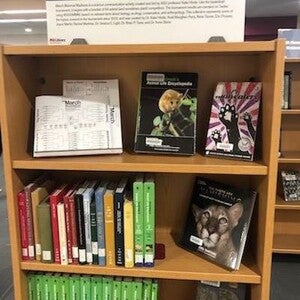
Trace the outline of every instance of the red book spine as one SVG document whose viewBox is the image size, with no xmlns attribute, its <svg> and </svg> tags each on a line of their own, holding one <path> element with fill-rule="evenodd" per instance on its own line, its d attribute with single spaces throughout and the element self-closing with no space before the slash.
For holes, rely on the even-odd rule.
<svg viewBox="0 0 300 300">
<path fill-rule="evenodd" d="M 69 197 L 69 198 L 70 224 L 72 234 L 72 245 L 71 243 L 72 252 L 73 264 L 78 264 L 79 262 L 78 246 L 76 220 L 76 216 L 75 209 L 76 211 L 74 199 L 74 194 Z"/>
<path fill-rule="evenodd" d="M 57 204 L 59 201 L 58 197 L 54 195 L 51 195 L 50 198 L 51 221 L 52 229 L 53 251 L 54 253 L 54 262 L 60 264 L 60 249 L 59 236 L 58 219 L 57 208 Z"/>
<path fill-rule="evenodd" d="M 20 230 L 21 244 L 21 254 L 22 260 L 29 260 L 28 245 L 27 225 L 27 221 L 26 204 L 26 196 L 24 191 L 22 191 L 18 193 L 17 197 L 18 201 L 19 221 Z"/>
<path fill-rule="evenodd" d="M 70 219 L 70 205 L 69 201 L 70 197 L 71 196 L 68 195 L 64 196 L 64 200 L 65 216 L 66 228 L 67 244 L 68 262 L 70 264 L 74 263 L 73 262 L 72 255 L 72 238 L 73 240 L 72 233 Z"/>
</svg>

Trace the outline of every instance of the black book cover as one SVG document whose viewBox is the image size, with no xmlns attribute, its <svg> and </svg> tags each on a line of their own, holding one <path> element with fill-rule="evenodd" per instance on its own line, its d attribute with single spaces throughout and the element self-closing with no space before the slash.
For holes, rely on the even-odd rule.
<svg viewBox="0 0 300 300">
<path fill-rule="evenodd" d="M 98 249 L 97 230 L 97 223 L 96 206 L 95 197 L 93 194 L 93 198 L 90 205 L 90 211 L 91 229 L 91 236 L 92 248 L 92 252 L 93 262 L 91 263 L 98 265 Z"/>
<path fill-rule="evenodd" d="M 114 198 L 114 207 L 115 229 L 115 261 L 116 265 L 120 266 L 124 266 L 125 262 L 124 251 L 124 217 L 123 209 L 124 203 L 124 199 L 127 183 L 128 178 L 122 178 L 119 183 L 115 191 Z"/>
<path fill-rule="evenodd" d="M 284 197 L 285 201 L 296 201 L 300 200 L 300 175 L 299 171 L 295 170 L 282 170 L 281 172 L 283 187 Z"/>
<path fill-rule="evenodd" d="M 244 249 L 249 226 L 256 197 L 256 192 L 245 189 L 240 189 L 198 177 L 196 181 L 194 188 L 192 199 L 181 243 L 183 247 L 197 254 L 203 255 L 219 264 L 232 269 L 239 269 L 240 264 Z"/>
<path fill-rule="evenodd" d="M 136 128 L 135 147 L 135 152 L 154 153 L 164 153 L 186 155 L 191 155 L 195 153 L 195 138 L 197 107 L 197 97 L 198 73 L 182 73 L 142 72 L 142 76 Z"/>
</svg>

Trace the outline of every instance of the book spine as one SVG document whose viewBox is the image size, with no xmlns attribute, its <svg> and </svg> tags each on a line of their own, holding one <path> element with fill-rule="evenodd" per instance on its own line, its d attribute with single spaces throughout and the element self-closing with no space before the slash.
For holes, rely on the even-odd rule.
<svg viewBox="0 0 300 300">
<path fill-rule="evenodd" d="M 84 228 L 85 232 L 86 248 L 86 257 L 87 263 L 92 264 L 93 259 L 92 258 L 92 251 L 91 232 L 91 222 L 90 208 L 91 198 L 90 194 L 86 193 L 88 194 L 84 194 L 83 202 L 84 216 Z"/>
<path fill-rule="evenodd" d="M 151 300 L 157 300 L 158 298 L 158 283 L 157 281 L 153 281 L 152 283 L 151 290 Z"/>
<path fill-rule="evenodd" d="M 50 283 L 51 279 L 48 274 L 43 274 L 42 277 L 42 299 L 45 300 L 50 300 Z"/>
<path fill-rule="evenodd" d="M 122 299 L 121 294 L 122 296 L 121 292 L 122 292 L 121 288 L 121 284 L 122 284 L 121 278 L 117 277 L 119 278 L 115 278 L 113 282 L 113 286 L 112 297 L 113 300 L 120 300 Z"/>
<path fill-rule="evenodd" d="M 42 295 L 42 277 L 41 273 L 37 273 L 39 274 L 35 274 L 36 290 L 36 300 L 43 300 Z"/>
<path fill-rule="evenodd" d="M 98 249 L 97 230 L 97 222 L 96 209 L 96 205 L 95 201 L 92 201 L 90 207 L 90 212 L 91 220 L 90 218 L 91 230 L 91 236 L 92 254 L 92 263 L 98 265 Z"/>
<path fill-rule="evenodd" d="M 62 299 L 69 300 L 70 298 L 70 290 L 69 275 L 67 274 L 65 274 L 61 276 L 61 282 L 62 292 L 61 296 L 62 294 Z"/>
<path fill-rule="evenodd" d="M 91 280 L 90 276 L 84 275 L 80 278 L 80 292 L 81 296 L 80 299 L 83 300 L 90 300 L 91 298 Z"/>
<path fill-rule="evenodd" d="M 115 233 L 115 261 L 116 265 L 123 266 L 124 266 L 124 220 L 123 213 L 124 197 L 124 193 L 122 192 L 120 193 L 116 192 L 114 198 L 115 196 L 114 207 L 114 211 Z"/>
<path fill-rule="evenodd" d="M 57 272 L 53 277 L 52 279 L 53 285 L 53 300 L 60 300 L 61 293 L 60 288 L 60 276 Z"/>
<path fill-rule="evenodd" d="M 133 204 L 131 200 L 126 199 L 124 203 L 124 234 L 125 262 L 125 267 L 130 268 L 134 266 L 134 252 L 133 221 Z"/>
<path fill-rule="evenodd" d="M 135 262 L 135 266 L 143 266 L 143 259 L 144 261 L 143 252 L 143 244 L 144 232 L 143 234 L 144 226 L 143 227 L 144 219 L 144 202 L 143 191 L 144 189 L 143 184 L 143 180 L 138 180 L 140 181 L 135 181 L 133 185 L 133 194 L 134 216 L 134 234 L 135 256 L 134 254 Z"/>
<path fill-rule="evenodd" d="M 33 226 L 32 206 L 31 195 L 31 188 L 29 188 L 25 187 L 24 192 L 25 190 L 26 202 L 26 218 L 27 216 L 26 223 L 27 232 L 28 244 L 28 252 L 29 260 L 34 260 L 35 258 L 35 248 Z"/>
<path fill-rule="evenodd" d="M 24 193 L 23 191 L 18 193 L 17 198 L 18 202 L 19 218 L 19 223 L 21 242 L 21 250 L 22 260 L 29 260 L 28 246 L 27 223 L 26 203 L 26 199 L 25 192 Z"/>
<path fill-rule="evenodd" d="M 107 267 L 108 266 L 115 266 L 115 249 L 114 218 L 114 212 L 113 193 L 105 193 L 104 198 L 104 206 L 105 234 L 106 256 Z"/>
<path fill-rule="evenodd" d="M 91 279 L 91 300 L 100 300 L 104 299 L 102 297 L 103 293 L 102 288 L 102 277 L 100 276 L 92 276 Z"/>
<path fill-rule="evenodd" d="M 72 243 L 73 237 L 72 238 L 71 219 L 70 200 L 70 198 L 67 194 L 65 197 L 64 195 L 64 203 L 65 217 L 66 231 L 67 245 L 68 263 L 71 264 L 73 263 L 72 247 L 73 241 Z"/>
<path fill-rule="evenodd" d="M 132 283 L 131 279 L 125 277 L 121 284 L 121 299 L 124 300 L 132 300 L 133 297 L 132 292 Z"/>
<path fill-rule="evenodd" d="M 74 199 L 74 195 L 71 195 L 69 199 L 70 221 L 71 233 L 72 238 L 71 242 L 72 242 L 71 246 L 72 252 L 72 258 L 73 264 L 78 264 L 79 260 L 78 242 L 77 238 L 78 232 L 77 234 L 76 217 L 76 211 Z"/>
<path fill-rule="evenodd" d="M 28 300 L 35 300 L 36 298 L 36 288 L 35 275 L 32 273 L 28 273 L 27 277 L 28 289 Z"/>
<path fill-rule="evenodd" d="M 70 299 L 73 300 L 73 299 L 78 300 L 80 299 L 80 276 L 78 275 L 71 275 L 70 278 Z"/>
<path fill-rule="evenodd" d="M 104 214 L 103 195 L 103 191 L 97 191 L 95 195 L 96 204 L 97 222 L 97 229 L 98 249 L 98 257 L 99 265 L 104 266 L 106 265 L 105 243 Z"/>
<path fill-rule="evenodd" d="M 152 280 L 150 279 L 144 279 L 143 282 L 143 300 L 151 300 L 152 283 Z"/>
<path fill-rule="evenodd" d="M 64 205 L 62 202 L 57 205 L 58 224 L 59 234 L 60 255 L 60 262 L 62 265 L 66 265 L 68 264 L 68 260 L 67 241 L 66 232 L 65 213 Z"/>
<path fill-rule="evenodd" d="M 41 258 L 42 262 L 46 263 L 50 263 L 53 262 L 53 250 L 52 237 L 51 222 L 51 218 L 50 205 L 48 204 L 40 204 L 38 207 L 38 223 L 40 235 L 41 247 Z"/>
<path fill-rule="evenodd" d="M 143 300 L 143 285 L 142 280 L 138 279 L 135 279 L 132 283 L 132 288 L 133 292 L 132 290 L 133 295 L 132 296 L 132 300 Z"/>
<path fill-rule="evenodd" d="M 154 266 L 154 262 L 155 240 L 155 189 L 153 181 L 145 181 L 144 184 L 144 244 L 143 248 L 144 256 L 144 266 L 149 267 Z"/>
<path fill-rule="evenodd" d="M 83 198 L 81 194 L 76 194 L 75 197 L 76 216 L 77 224 L 77 236 L 79 255 L 79 263 L 82 264 L 86 264 L 86 251 L 84 223 L 84 217 L 83 202 Z"/>
<path fill-rule="evenodd" d="M 113 281 L 113 278 L 109 276 L 105 276 L 104 278 L 103 276 L 103 300 L 111 300 L 112 298 Z"/>
<path fill-rule="evenodd" d="M 50 201 L 51 215 L 52 235 L 53 244 L 54 260 L 55 263 L 60 263 L 60 252 L 59 235 L 58 222 L 57 209 L 57 205 L 55 196 L 50 196 Z"/>
</svg>

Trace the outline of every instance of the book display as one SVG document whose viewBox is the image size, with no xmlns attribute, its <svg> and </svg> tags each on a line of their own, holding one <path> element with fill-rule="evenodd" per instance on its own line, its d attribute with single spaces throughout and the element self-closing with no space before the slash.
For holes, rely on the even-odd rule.
<svg viewBox="0 0 300 300">
<path fill-rule="evenodd" d="M 39 272 L 54 273 L 53 281 L 60 282 L 66 292 L 67 278 L 75 280 L 80 273 L 80 282 L 87 294 L 92 285 L 91 276 L 103 276 L 103 289 L 107 289 L 116 278 L 114 286 L 125 293 L 130 292 L 130 284 L 139 278 L 145 287 L 146 295 L 151 295 L 154 277 L 159 283 L 159 299 L 195 300 L 197 281 L 205 280 L 248 284 L 247 296 L 251 299 L 260 300 L 269 299 L 270 271 L 271 266 L 273 225 L 275 204 L 280 105 L 282 93 L 284 42 L 278 40 L 266 42 L 186 44 L 122 45 L 18 46 L 0 46 L 0 87 L 1 95 L 0 110 L 11 244 L 15 299 L 28 299 L 27 275 Z M 41 95 L 63 95 L 63 80 L 100 80 L 117 79 L 119 84 L 120 108 L 123 152 L 118 154 L 53 157 L 34 157 L 28 150 L 28 136 L 32 136 L 30 122 L 31 112 L 35 104 L 35 98 Z M 178 245 L 189 209 L 189 201 L 192 197 L 193 185 L 197 177 L 242 189 L 254 191 L 258 194 L 247 238 L 251 243 L 246 243 L 238 270 L 232 270 L 201 255 L 195 255 Z M 141 88 L 141 74 L 146 71 L 161 74 L 175 73 L 186 74 L 199 74 L 199 86 L 196 93 L 189 86 L 182 89 L 170 88 L 185 97 L 181 106 L 188 104 L 188 121 L 184 112 L 181 116 L 185 124 L 191 121 L 194 112 L 197 116 L 192 138 L 185 156 L 153 151 L 147 154 L 134 151 L 136 144 L 136 118 L 138 114 Z M 260 112 L 263 119 L 259 127 L 256 149 L 259 158 L 252 161 L 231 160 L 199 154 L 200 148 L 206 144 L 209 118 L 214 90 L 218 82 L 243 82 L 251 77 L 256 78 L 262 83 L 263 97 L 260 103 Z M 103 220 L 113 210 L 109 203 L 112 195 L 110 182 L 119 183 L 122 177 L 137 180 L 137 185 L 130 185 L 136 193 L 125 199 L 127 210 L 123 217 L 124 224 L 132 222 L 131 214 L 138 211 L 140 216 L 148 214 L 149 220 L 137 220 L 137 226 L 132 228 L 145 234 L 141 239 L 129 233 L 124 259 L 132 268 L 116 265 L 116 249 L 107 248 L 107 239 L 111 238 L 114 245 L 116 235 L 112 227 L 108 238 L 106 226 L 97 232 L 98 264 L 94 264 L 94 212 L 96 208 L 96 220 Z M 64 224 L 57 220 L 55 232 L 66 236 L 62 245 L 53 242 L 57 239 L 52 235 L 52 253 L 48 234 L 47 243 L 40 239 L 42 253 L 41 262 L 31 255 L 34 250 L 34 234 L 24 238 L 20 229 L 26 221 L 27 208 L 21 214 L 18 205 L 24 208 L 24 189 L 44 173 L 56 182 L 55 189 L 60 187 L 60 191 L 53 191 L 39 205 L 38 214 L 46 214 L 63 220 L 62 214 L 66 197 L 69 198 Z M 149 121 L 151 130 L 168 120 L 155 112 L 147 121 L 147 114 L 140 118 L 141 122 Z M 93 180 L 100 180 L 101 186 L 95 187 L 95 200 L 86 191 Z M 86 220 L 84 204 L 90 203 L 91 220 Z M 183 127 L 177 122 L 167 129 L 178 133 Z M 44 218 L 38 230 L 42 233 L 51 219 Z M 153 194 L 153 182 L 149 176 L 155 178 L 155 210 L 151 198 Z M 142 212 L 135 203 L 135 199 L 148 205 Z M 70 243 L 73 255 L 72 263 L 65 257 L 70 251 Z M 142 181 L 143 187 L 142 195 L 135 190 Z M 74 214 L 76 227 L 70 232 L 68 222 L 74 224 Z M 91 228 L 87 237 L 85 226 L 88 222 Z M 137 247 L 132 248 L 132 241 L 139 243 Z M 131 256 L 131 252 L 138 253 L 137 259 Z M 158 261 L 156 254 L 165 257 Z M 68 209 L 76 213 L 68 216 Z M 163 256 L 158 249 L 166 249 Z M 159 98 L 155 97 L 157 111 Z M 160 134 L 150 137 L 160 139 Z M 103 197 L 103 207 L 98 201 Z M 87 249 L 90 260 L 87 264 Z M 152 230 L 153 218 L 156 226 Z M 120 276 L 129 280 L 118 280 Z M 138 180 L 140 173 L 145 176 Z M 92 262 L 90 252 L 92 247 Z"/>
<path fill-rule="evenodd" d="M 286 105 L 282 107 L 281 114 L 280 143 L 280 156 L 278 160 L 278 170 L 277 189 L 274 232 L 273 249 L 273 253 L 294 254 L 300 254 L 300 237 L 299 233 L 300 223 L 300 186 L 299 182 L 300 162 L 300 125 L 299 121 L 300 113 L 300 85 L 298 80 L 300 73 L 300 59 L 295 56 L 290 58 L 285 58 L 284 83 L 284 97 Z"/>
</svg>

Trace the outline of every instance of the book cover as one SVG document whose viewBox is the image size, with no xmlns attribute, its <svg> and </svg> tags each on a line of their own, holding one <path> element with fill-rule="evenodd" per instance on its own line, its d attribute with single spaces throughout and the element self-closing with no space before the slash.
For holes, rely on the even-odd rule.
<svg viewBox="0 0 300 300">
<path fill-rule="evenodd" d="M 92 254 L 92 263 L 97 265 L 99 264 L 98 257 L 98 249 L 97 230 L 97 223 L 96 208 L 95 197 L 93 197 L 93 198 L 90 205 L 90 216 L 91 232 L 91 236 Z"/>
<path fill-rule="evenodd" d="M 219 82 L 215 90 L 213 98 L 205 148 L 206 155 L 208 155 L 246 160 L 252 161 L 254 157 L 257 127 L 262 89 L 262 82 Z"/>
<path fill-rule="evenodd" d="M 104 214 L 105 232 L 105 236 L 106 258 L 106 265 L 109 266 L 115 266 L 115 232 L 114 211 L 114 196 L 116 187 L 116 183 L 111 183 L 107 188 L 104 195 Z"/>
<path fill-rule="evenodd" d="M 52 237 L 53 242 L 54 260 L 55 263 L 61 263 L 60 251 L 59 230 L 58 222 L 57 205 L 59 203 L 62 201 L 64 196 L 67 191 L 67 185 L 64 184 L 50 194 L 50 203 L 51 217 Z"/>
<path fill-rule="evenodd" d="M 135 266 L 143 266 L 143 262 L 144 258 L 143 252 L 144 224 L 143 226 L 144 220 L 144 197 L 143 193 L 144 187 L 144 174 L 141 173 L 137 175 L 133 184 L 133 197 L 134 219 L 134 249 L 135 253 L 134 254 Z"/>
<path fill-rule="evenodd" d="M 78 275 L 73 274 L 69 277 L 70 283 L 70 299 L 74 299 L 79 300 L 80 298 L 80 276 Z"/>
<path fill-rule="evenodd" d="M 107 137 L 108 149 L 114 149 L 120 153 L 122 152 L 122 143 L 121 120 L 119 94 L 119 84 L 117 79 L 113 79 L 109 80 L 63 80 L 63 95 L 67 97 L 83 99 L 93 101 L 94 111 L 98 110 L 99 117 L 102 121 L 101 131 L 105 131 L 102 135 Z"/>
<path fill-rule="evenodd" d="M 142 279 L 137 278 L 136 277 L 132 283 L 132 290 L 133 295 L 132 296 L 132 300 L 143 300 L 143 284 Z"/>
<path fill-rule="evenodd" d="M 21 250 L 22 260 L 29 260 L 29 256 L 28 249 L 29 245 L 28 240 L 27 219 L 26 202 L 26 196 L 24 191 L 22 191 L 18 193 L 17 198 L 18 204 L 19 220 L 19 224 L 21 243 Z"/>
<path fill-rule="evenodd" d="M 88 181 L 85 181 L 80 187 L 77 191 L 74 196 L 76 219 L 77 239 L 78 245 L 79 263 L 82 264 L 86 264 L 86 244 L 84 222 L 84 215 L 83 198 L 83 194 L 86 189 L 88 185 Z"/>
<path fill-rule="evenodd" d="M 135 151 L 149 153 L 165 153 L 172 154 L 191 155 L 195 153 L 195 145 L 197 106 L 197 96 L 198 74 L 194 73 L 168 73 L 142 72 L 141 84 L 135 138 Z"/>
<path fill-rule="evenodd" d="M 134 234 L 133 229 L 134 231 L 133 224 L 134 217 L 133 212 L 133 202 L 131 198 L 128 193 L 125 195 L 124 208 L 124 244 L 125 264 L 124 264 L 126 268 L 132 268 L 134 265 Z"/>
<path fill-rule="evenodd" d="M 91 300 L 91 277 L 88 275 L 82 275 L 80 278 L 80 299 L 83 300 Z"/>
<path fill-rule="evenodd" d="M 132 300 L 132 279 L 127 277 L 125 277 L 122 282 L 121 285 L 121 299 L 124 300 Z"/>
<path fill-rule="evenodd" d="M 113 277 L 109 276 L 104 276 L 103 279 L 103 300 L 111 300 L 112 298 L 113 282 Z"/>
<path fill-rule="evenodd" d="M 120 266 L 124 266 L 125 259 L 124 258 L 124 209 L 123 211 L 125 193 L 128 180 L 126 177 L 123 177 L 118 184 L 118 185 L 115 191 L 114 198 L 114 211 L 115 233 L 115 264 Z"/>
<path fill-rule="evenodd" d="M 154 267 L 155 245 L 155 184 L 154 179 L 152 174 L 146 174 L 144 184 L 144 243 L 143 247 L 144 259 L 144 266 L 149 267 Z"/>
<path fill-rule="evenodd" d="M 295 170 L 282 170 L 281 173 L 283 188 L 284 197 L 285 201 L 296 201 L 300 200 L 300 175 L 299 171 Z"/>
<path fill-rule="evenodd" d="M 91 300 L 102 300 L 103 290 L 103 278 L 100 276 L 92 276 L 91 279 Z"/>
<path fill-rule="evenodd" d="M 59 237 L 60 257 L 60 264 L 63 265 L 68 265 L 68 260 L 67 241 L 66 230 L 65 213 L 65 209 L 63 201 L 62 201 L 57 204 L 57 211 L 58 231 Z"/>
<path fill-rule="evenodd" d="M 85 237 L 86 253 L 86 260 L 88 264 L 92 264 L 93 262 L 92 246 L 91 229 L 91 215 L 90 208 L 91 202 L 94 198 L 95 189 L 97 185 L 97 181 L 91 181 L 86 189 L 83 194 L 83 202 L 84 222 Z"/>
<path fill-rule="evenodd" d="M 106 189 L 108 182 L 106 181 L 102 181 L 97 189 L 96 188 L 95 195 L 96 208 L 97 218 L 97 228 L 98 250 L 98 257 L 99 265 L 104 266 L 106 265 L 106 260 L 105 239 L 105 234 L 104 213 L 104 204 L 103 200 Z"/>
<path fill-rule="evenodd" d="M 39 238 L 41 245 L 41 261 L 45 263 L 51 263 L 54 261 L 53 248 L 52 236 L 51 217 L 50 201 L 50 197 L 49 196 L 43 200 L 37 207 L 38 221 L 39 234 L 40 234 Z"/>
<path fill-rule="evenodd" d="M 113 285 L 112 300 L 119 300 L 123 299 L 122 296 L 122 278 L 120 277 L 115 277 L 113 281 Z"/>
<path fill-rule="evenodd" d="M 231 187 L 227 185 L 198 177 L 195 182 L 193 194 L 190 207 L 181 241 L 182 246 L 196 254 L 201 255 L 225 267 L 235 270 L 239 269 L 240 264 L 243 253 L 253 209 L 257 193 L 251 190 Z"/>
<path fill-rule="evenodd" d="M 151 296 L 152 284 L 152 280 L 148 278 L 144 278 L 146 279 L 143 279 L 143 300 L 151 300 Z"/>
</svg>

